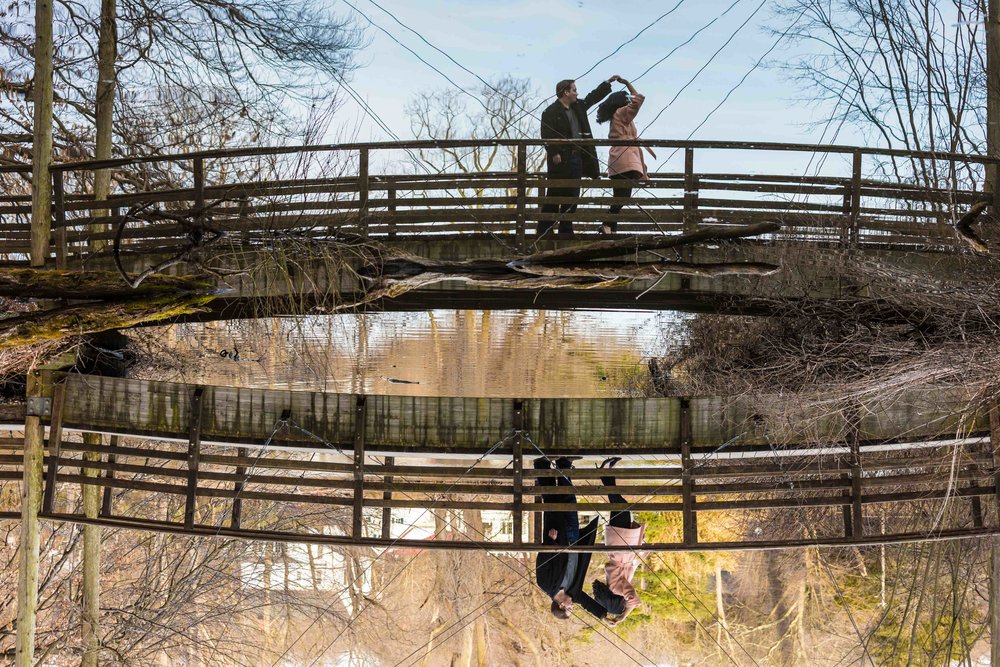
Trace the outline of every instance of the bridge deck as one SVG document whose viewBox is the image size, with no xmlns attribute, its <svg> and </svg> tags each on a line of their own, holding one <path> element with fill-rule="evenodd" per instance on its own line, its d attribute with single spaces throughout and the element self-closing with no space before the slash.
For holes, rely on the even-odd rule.
<svg viewBox="0 0 1000 667">
<path fill-rule="evenodd" d="M 379 546 L 537 550 L 533 513 L 570 506 L 541 502 L 537 480 L 556 473 L 534 470 L 530 462 L 539 456 L 582 455 L 571 477 L 581 512 L 596 513 L 623 507 L 609 502 L 593 462 L 611 454 L 625 457 L 615 474 L 631 510 L 663 515 L 652 541 L 653 550 L 749 549 L 810 544 L 861 544 L 991 534 L 997 530 L 997 477 L 988 414 L 969 409 L 971 397 L 942 390 L 913 390 L 893 401 L 875 400 L 840 411 L 775 396 L 755 405 L 746 399 L 698 398 L 630 399 L 485 399 L 364 396 L 198 386 L 72 375 L 54 386 L 52 400 L 28 408 L 50 413 L 44 514 L 50 518 L 182 533 Z M 1 440 L 0 479 L 21 477 L 20 439 Z M 494 516 L 492 534 L 471 534 L 468 526 L 447 517 L 470 509 Z M 100 517 L 85 517 L 78 502 L 81 485 L 99 485 L 104 499 Z M 435 517 L 452 532 L 430 526 L 421 540 L 413 537 L 422 519 Z M 80 433 L 114 434 L 97 444 L 82 442 Z"/>
</svg>

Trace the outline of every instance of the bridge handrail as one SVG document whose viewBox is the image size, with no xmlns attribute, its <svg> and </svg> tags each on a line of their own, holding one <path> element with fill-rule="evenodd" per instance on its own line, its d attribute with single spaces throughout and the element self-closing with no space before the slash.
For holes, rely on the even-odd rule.
<svg viewBox="0 0 1000 667">
<path fill-rule="evenodd" d="M 549 145 L 626 146 L 647 146 L 653 148 L 697 149 L 808 152 L 872 155 L 918 159 L 942 160 L 983 164 L 1000 164 L 1000 158 L 976 154 L 854 146 L 849 145 L 740 141 L 649 139 L 635 140 L 587 139 L 561 140 L 521 139 L 497 139 L 487 140 L 462 139 L 458 140 L 420 140 L 397 142 L 364 142 L 299 146 L 246 147 L 120 158 L 105 160 L 85 160 L 52 164 L 52 171 L 88 170 L 113 168 L 131 165 L 197 159 L 205 159 L 363 150 L 401 150 L 447 148 L 543 146 Z"/>
</svg>

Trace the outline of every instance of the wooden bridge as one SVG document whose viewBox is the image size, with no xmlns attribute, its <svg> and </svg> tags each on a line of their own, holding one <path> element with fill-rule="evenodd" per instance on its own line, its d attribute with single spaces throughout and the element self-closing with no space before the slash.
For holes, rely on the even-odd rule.
<svg viewBox="0 0 1000 667">
<path fill-rule="evenodd" d="M 119 232 L 128 251 L 163 251 L 183 241 L 195 221 L 244 241 L 263 241 L 282 235 L 320 239 L 341 233 L 394 241 L 483 234 L 510 250 L 528 248 L 534 220 L 556 220 L 556 214 L 539 212 L 540 205 L 572 201 L 544 196 L 544 187 L 579 185 L 586 188 L 574 217 L 579 233 L 596 232 L 600 222 L 617 221 L 622 234 L 671 234 L 703 224 L 733 225 L 761 221 L 781 222 L 783 230 L 767 240 L 864 248 L 946 250 L 956 247 L 951 226 L 972 204 L 992 197 L 968 184 L 983 184 L 984 166 L 992 160 L 983 156 L 837 146 L 743 142 L 641 140 L 642 145 L 683 154 L 683 171 L 652 173 L 631 198 L 611 198 L 612 180 L 552 181 L 528 166 L 544 147 L 540 140 L 470 140 L 353 144 L 209 151 L 186 154 L 55 164 L 51 251 L 59 265 L 76 266 L 87 257 L 92 241 L 111 243 Z M 758 169 L 720 172 L 695 168 L 699 161 L 733 163 L 757 160 L 776 153 L 829 159 L 839 165 L 843 175 L 761 174 Z M 0 203 L 0 242 L 6 255 L 29 252 L 30 192 L 19 194 L 11 187 Z M 444 170 L 432 169 L 417 157 L 446 152 L 458 156 L 490 151 L 497 170 L 479 171 L 457 166 Z M 102 202 L 87 193 L 94 170 L 112 170 L 112 194 Z M 31 166 L 3 166 L 10 183 L 20 176 L 27 180 Z M 879 165 L 896 178 L 862 179 L 864 171 Z M 576 142 L 603 147 L 637 142 L 593 140 Z M 606 208 L 616 202 L 627 206 L 613 217 Z M 399 173 L 410 157 L 412 173 Z"/>
<path fill-rule="evenodd" d="M 200 535 L 390 547 L 547 551 L 532 534 L 534 512 L 570 506 L 541 502 L 535 480 L 556 473 L 534 470 L 529 462 L 537 457 L 582 456 L 571 473 L 580 511 L 592 513 L 624 508 L 607 501 L 593 462 L 614 454 L 625 459 L 616 471 L 620 491 L 633 511 L 664 513 L 668 528 L 648 548 L 656 551 L 771 548 L 810 545 L 854 545 L 979 536 L 1000 532 L 995 438 L 1000 434 L 996 410 L 984 409 L 960 390 L 912 389 L 894 400 L 882 398 L 840 407 L 809 397 L 606 399 L 510 399 L 349 395 L 180 384 L 61 374 L 28 400 L 27 411 L 48 422 L 43 518 Z M 499 537 L 462 533 L 462 539 L 415 540 L 392 531 L 393 512 L 410 522 L 414 512 L 436 514 L 463 510 L 500 513 L 507 528 Z M 0 479 L 19 479 L 23 473 L 20 438 L 3 439 Z M 104 493 L 100 514 L 87 516 L 79 504 L 81 485 L 96 485 Z M 165 517 L 161 498 L 177 499 Z"/>
</svg>

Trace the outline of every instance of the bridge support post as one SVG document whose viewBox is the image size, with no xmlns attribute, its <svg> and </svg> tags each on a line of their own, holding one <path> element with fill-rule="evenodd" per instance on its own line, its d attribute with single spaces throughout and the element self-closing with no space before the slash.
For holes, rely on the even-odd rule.
<svg viewBox="0 0 1000 667">
<path fill-rule="evenodd" d="M 360 394 L 356 399 L 354 433 L 353 459 L 354 487 L 352 526 L 352 536 L 357 539 L 363 537 L 364 482 L 365 438 L 366 406 L 366 397 Z"/>
<path fill-rule="evenodd" d="M 391 535 L 391 520 L 392 508 L 387 505 L 382 508 L 381 533 L 382 539 L 389 539 Z M 393 482 L 393 475 L 384 475 L 383 480 L 387 488 L 383 491 L 383 500 L 388 501 L 392 499 L 392 492 L 388 489 Z M 395 461 L 393 457 L 385 457 L 384 462 L 385 466 L 393 466 Z"/>
<path fill-rule="evenodd" d="M 691 449 L 691 415 L 689 399 L 681 398 L 680 403 L 679 427 L 680 433 L 682 478 L 682 528 L 683 542 L 685 546 L 695 546 L 698 541 L 697 517 L 695 509 L 695 503 L 694 480 L 692 474 Z"/>
<path fill-rule="evenodd" d="M 44 428 L 42 424 L 43 407 L 32 408 L 30 399 L 44 397 L 52 376 L 36 369 L 28 374 L 26 397 L 30 400 L 25 419 L 23 458 L 23 477 L 21 493 L 21 521 L 18 560 L 17 618 L 15 660 L 16 667 L 33 667 L 33 661 L 38 593 L 38 571 L 40 544 L 39 512 L 41 508 L 43 480 Z"/>
<path fill-rule="evenodd" d="M 193 529 L 197 502 L 197 485 L 200 460 L 200 449 L 202 410 L 202 398 L 204 391 L 204 386 L 197 386 L 192 395 L 190 406 L 189 435 L 189 444 L 187 457 L 188 469 L 188 474 L 184 514 L 184 529 L 189 530 Z"/>
<path fill-rule="evenodd" d="M 515 431 L 514 439 L 512 444 L 513 478 L 512 517 L 513 544 L 523 544 L 523 538 L 523 444 L 522 440 L 523 424 L 523 403 L 520 399 L 514 402 L 513 421 L 513 427 Z"/>
<path fill-rule="evenodd" d="M 81 667 L 97 667 L 100 644 L 99 638 L 100 590 L 101 526 L 86 524 L 83 528 L 83 577 L 82 583 L 83 607 L 81 616 L 84 651 L 81 662 Z M 98 519 L 101 504 L 97 482 L 98 469 L 84 466 L 81 472 L 82 476 L 95 478 L 93 483 L 82 484 L 82 500 L 85 516 L 89 519 Z M 87 433 L 83 435 L 84 443 L 96 447 L 102 445 L 102 435 Z M 100 462 L 101 455 L 99 451 L 84 451 L 83 456 L 85 462 Z"/>
</svg>

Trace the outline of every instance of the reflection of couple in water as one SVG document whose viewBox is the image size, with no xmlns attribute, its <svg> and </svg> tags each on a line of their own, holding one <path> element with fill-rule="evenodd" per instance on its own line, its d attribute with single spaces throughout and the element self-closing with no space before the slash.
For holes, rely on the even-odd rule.
<svg viewBox="0 0 1000 667">
<path fill-rule="evenodd" d="M 605 581 L 595 580 L 592 585 L 593 598 L 583 590 L 592 553 L 538 553 L 536 560 L 536 577 L 538 586 L 552 598 L 551 612 L 558 618 L 567 619 L 574 604 L 579 604 L 598 619 L 608 618 L 609 625 L 617 624 L 639 605 L 640 600 L 631 582 L 640 559 L 635 548 L 642 544 L 645 527 L 633 521 L 631 512 L 627 509 L 612 512 L 605 530 L 605 543 L 610 546 L 622 546 L 623 550 L 609 553 L 605 569 Z M 543 544 L 592 546 L 595 542 L 598 522 L 597 517 L 581 529 L 577 512 L 572 510 L 543 511 Z M 543 503 L 576 504 L 576 496 L 570 491 L 557 491 L 558 487 L 572 487 L 568 472 L 572 467 L 571 459 L 563 457 L 555 460 L 557 476 L 538 478 L 538 486 L 557 486 L 556 493 L 542 493 Z M 535 469 L 551 469 L 551 462 L 544 457 L 534 461 Z M 608 502 L 624 505 L 626 501 L 618 493 L 608 493 Z M 600 467 L 610 470 L 621 460 L 617 457 L 604 460 Z M 614 476 L 600 477 L 605 487 L 616 487 Z"/>
</svg>

